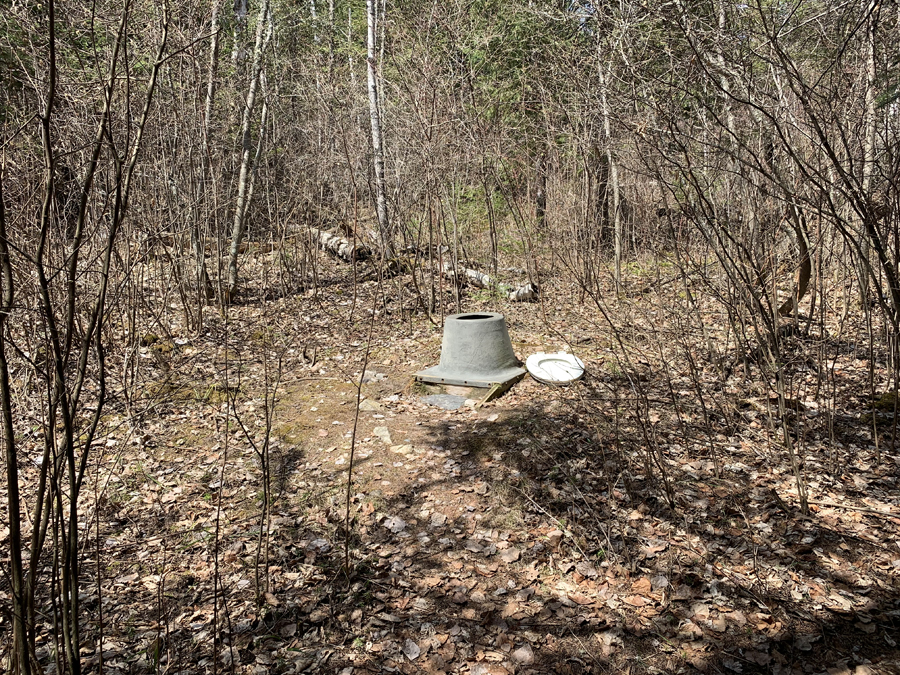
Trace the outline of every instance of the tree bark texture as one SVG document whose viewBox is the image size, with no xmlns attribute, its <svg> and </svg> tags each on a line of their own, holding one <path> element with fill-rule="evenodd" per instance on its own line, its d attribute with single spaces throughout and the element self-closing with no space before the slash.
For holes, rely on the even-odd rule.
<svg viewBox="0 0 900 675">
<path fill-rule="evenodd" d="M 367 0 L 367 74 L 368 96 L 375 183 L 376 214 L 378 222 L 382 253 L 385 257 L 390 258 L 394 256 L 393 240 L 386 200 L 384 148 L 382 126 L 376 54 L 377 0 Z"/>
<path fill-rule="evenodd" d="M 271 22 L 267 21 L 269 12 L 269 0 L 262 0 L 256 30 L 255 41 L 248 92 L 243 111 L 241 129 L 241 161 L 237 187 L 238 191 L 233 222 L 227 269 L 227 283 L 225 291 L 225 300 L 227 304 L 233 301 L 238 287 L 238 259 L 241 245 L 246 229 L 246 216 L 249 204 L 250 180 L 252 168 L 253 150 L 251 129 L 254 109 L 262 72 L 264 52 L 272 33 Z"/>
</svg>

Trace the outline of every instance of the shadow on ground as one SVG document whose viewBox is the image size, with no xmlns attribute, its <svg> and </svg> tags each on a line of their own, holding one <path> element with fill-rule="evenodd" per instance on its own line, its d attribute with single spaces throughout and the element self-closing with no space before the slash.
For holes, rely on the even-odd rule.
<svg viewBox="0 0 900 675">
<path fill-rule="evenodd" d="M 408 464 L 422 467 L 400 492 L 351 491 L 352 530 L 345 533 L 346 471 L 311 466 L 302 446 L 276 447 L 272 485 L 279 496 L 269 517 L 268 561 L 260 548 L 258 469 L 251 461 L 233 470 L 222 505 L 238 514 L 220 532 L 209 513 L 216 505 L 213 470 L 171 503 L 162 490 L 151 500 L 157 517 L 118 525 L 135 530 L 135 545 L 119 554 L 132 562 L 126 575 L 106 570 L 103 596 L 116 600 L 116 612 L 105 616 L 104 672 L 379 673 L 671 673 L 900 673 L 896 639 L 900 609 L 898 517 L 875 512 L 895 498 L 897 458 L 849 442 L 871 433 L 851 402 L 831 419 L 794 407 L 790 427 L 803 446 L 803 471 L 815 502 L 807 517 L 797 508 L 796 485 L 770 404 L 720 389 L 705 402 L 654 381 L 651 372 L 589 378 L 550 397 L 499 403 L 481 414 L 424 421 Z M 157 541 L 165 541 L 162 555 L 142 556 Z M 375 460 L 360 454 L 355 468 L 368 470 Z M 96 586 L 85 607 L 96 615 Z M 832 421 L 844 420 L 838 445 Z M 96 650 L 84 663 L 93 669 L 99 661 Z"/>
</svg>

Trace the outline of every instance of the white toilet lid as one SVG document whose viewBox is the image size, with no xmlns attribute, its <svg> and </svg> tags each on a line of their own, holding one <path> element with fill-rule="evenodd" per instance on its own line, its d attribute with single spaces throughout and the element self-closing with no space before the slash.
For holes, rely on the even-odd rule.
<svg viewBox="0 0 900 675">
<path fill-rule="evenodd" d="M 540 352 L 528 357 L 525 366 L 534 379 L 546 384 L 567 384 L 578 380 L 583 376 L 585 368 L 584 363 L 576 356 L 563 352 L 552 354 L 547 354 Z"/>
</svg>

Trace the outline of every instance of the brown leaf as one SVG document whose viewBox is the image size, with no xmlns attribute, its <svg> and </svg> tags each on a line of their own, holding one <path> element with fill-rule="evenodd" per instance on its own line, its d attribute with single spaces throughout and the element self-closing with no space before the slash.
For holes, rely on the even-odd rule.
<svg viewBox="0 0 900 675">
<path fill-rule="evenodd" d="M 558 529 L 555 529 L 547 534 L 548 542 L 548 546 L 551 548 L 556 548 L 560 543 L 564 536 L 564 532 Z"/>
<path fill-rule="evenodd" d="M 645 558 L 650 559 L 654 558 L 659 552 L 665 551 L 668 547 L 668 542 L 657 542 L 659 543 L 652 544 L 642 548 L 642 552 Z"/>
<path fill-rule="evenodd" d="M 515 596 L 517 601 L 527 601 L 535 593 L 535 589 L 529 586 L 518 591 Z"/>
<path fill-rule="evenodd" d="M 576 566 L 576 571 L 585 577 L 590 578 L 596 578 L 598 575 L 596 568 L 590 563 L 586 561 L 581 561 Z"/>
<path fill-rule="evenodd" d="M 495 662 L 502 662 L 505 658 L 505 654 L 494 650 L 485 650 L 482 656 L 483 656 L 484 660 Z"/>
<path fill-rule="evenodd" d="M 507 603 L 501 612 L 501 617 L 505 619 L 513 616 L 520 611 L 520 605 L 516 602 L 512 601 Z"/>
<path fill-rule="evenodd" d="M 503 561 L 507 563 L 511 563 L 519 560 L 520 556 L 520 550 L 514 546 L 503 551 L 500 556 Z"/>
<path fill-rule="evenodd" d="M 701 637 L 703 633 L 702 629 L 692 621 L 684 621 L 678 630 L 678 636 L 689 640 Z"/>
<path fill-rule="evenodd" d="M 478 574 L 482 576 L 489 577 L 493 576 L 498 570 L 499 566 L 496 562 L 486 565 L 476 565 L 475 569 Z"/>
<path fill-rule="evenodd" d="M 445 673 L 447 664 L 444 658 L 439 654 L 435 654 L 428 659 L 422 666 L 425 672 L 431 674 L 436 675 Z"/>
<path fill-rule="evenodd" d="M 579 605 L 586 605 L 593 604 L 594 600 L 593 599 L 582 594 L 576 593 L 567 593 L 570 600 Z"/>
<path fill-rule="evenodd" d="M 687 584 L 680 584 L 675 587 L 675 592 L 671 599 L 675 600 L 691 600 L 694 596 L 694 592 L 692 588 Z"/>
<path fill-rule="evenodd" d="M 741 611 L 737 610 L 726 614 L 726 617 L 730 622 L 735 624 L 740 627 L 746 625 L 747 621 L 746 617 Z"/>
<path fill-rule="evenodd" d="M 631 590 L 635 593 L 642 594 L 646 594 L 650 593 L 652 589 L 652 585 L 651 580 L 647 577 L 640 577 L 633 582 L 631 586 Z"/>
<path fill-rule="evenodd" d="M 540 577 L 541 573 L 536 567 L 536 563 L 531 563 L 528 567 L 524 572 L 524 577 L 529 581 L 534 581 Z"/>
<path fill-rule="evenodd" d="M 509 671 L 505 668 L 498 664 L 492 663 L 479 662 L 469 666 L 469 675 L 509 675 Z"/>
<path fill-rule="evenodd" d="M 705 620 L 709 617 L 710 611 L 709 606 L 705 604 L 700 602 L 695 602 L 691 607 L 692 614 L 694 619 Z"/>
</svg>

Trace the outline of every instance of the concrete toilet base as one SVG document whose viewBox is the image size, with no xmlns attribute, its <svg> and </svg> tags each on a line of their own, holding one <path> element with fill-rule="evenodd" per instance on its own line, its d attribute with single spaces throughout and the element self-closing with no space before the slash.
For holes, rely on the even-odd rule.
<svg viewBox="0 0 900 675">
<path fill-rule="evenodd" d="M 522 378 L 527 371 L 519 366 L 519 362 L 514 353 L 503 315 L 491 312 L 449 315 L 445 319 L 440 364 L 414 374 L 417 380 L 430 383 L 487 388 L 497 384 L 507 384 Z"/>
</svg>

